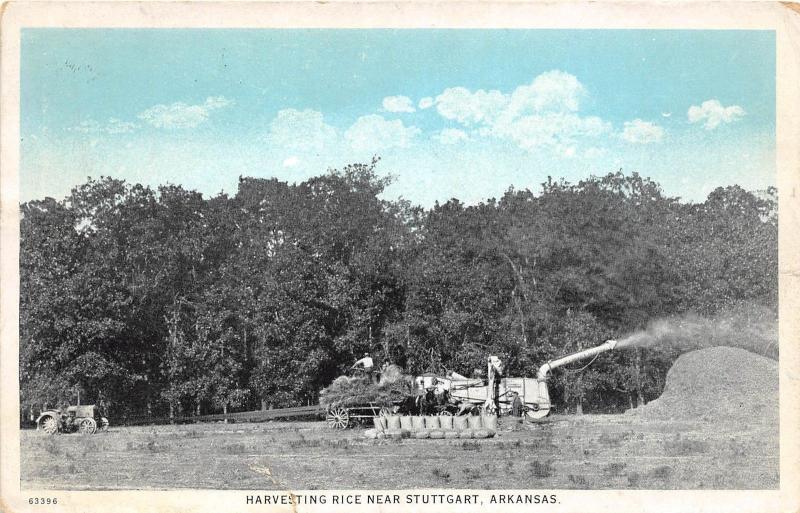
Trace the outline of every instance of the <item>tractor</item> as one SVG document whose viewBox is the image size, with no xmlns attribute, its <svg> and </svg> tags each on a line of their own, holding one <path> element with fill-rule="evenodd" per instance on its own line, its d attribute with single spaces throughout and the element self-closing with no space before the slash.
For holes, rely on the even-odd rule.
<svg viewBox="0 0 800 513">
<path fill-rule="evenodd" d="M 71 433 L 78 432 L 82 434 L 92 434 L 100 430 L 107 430 L 109 425 L 108 419 L 100 415 L 99 408 L 95 405 L 78 405 L 76 406 L 68 406 L 65 411 L 58 409 L 49 410 L 42 412 L 36 420 L 37 430 L 40 430 L 49 435 L 53 435 L 59 433 Z"/>
</svg>

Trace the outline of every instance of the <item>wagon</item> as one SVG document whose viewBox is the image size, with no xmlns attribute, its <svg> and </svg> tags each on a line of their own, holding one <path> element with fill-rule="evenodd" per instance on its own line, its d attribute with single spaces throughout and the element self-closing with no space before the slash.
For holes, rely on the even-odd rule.
<svg viewBox="0 0 800 513">
<path fill-rule="evenodd" d="M 386 415 L 392 413 L 392 407 L 385 404 L 373 403 L 346 406 L 344 405 L 333 405 L 327 408 L 326 413 L 326 421 L 329 427 L 336 429 L 345 429 L 354 425 L 363 423 L 377 416 Z"/>
<path fill-rule="evenodd" d="M 416 394 L 412 382 L 406 379 L 384 380 L 377 384 L 367 377 L 356 377 L 340 376 L 328 387 L 321 391 L 319 403 L 325 414 L 325 418 L 329 427 L 336 429 L 345 429 L 353 425 L 363 423 L 370 419 L 380 415 L 386 415 L 397 410 L 408 397 Z"/>
</svg>

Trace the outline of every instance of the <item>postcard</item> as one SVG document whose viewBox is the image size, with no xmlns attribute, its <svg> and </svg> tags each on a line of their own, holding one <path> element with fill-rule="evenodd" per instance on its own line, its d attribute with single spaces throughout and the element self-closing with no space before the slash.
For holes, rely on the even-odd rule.
<svg viewBox="0 0 800 513">
<path fill-rule="evenodd" d="M 1 510 L 12 512 L 171 511 L 398 511 L 798 511 L 798 481 L 799 269 L 797 186 L 800 179 L 800 15 L 796 5 L 766 2 L 562 2 L 8 2 L 2 8 L 0 371 L 2 375 Z"/>
</svg>

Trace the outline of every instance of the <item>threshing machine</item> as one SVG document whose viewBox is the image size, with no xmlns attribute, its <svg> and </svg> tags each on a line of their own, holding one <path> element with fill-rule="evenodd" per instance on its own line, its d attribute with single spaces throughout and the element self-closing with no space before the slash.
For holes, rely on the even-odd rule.
<svg viewBox="0 0 800 513">
<path fill-rule="evenodd" d="M 534 419 L 543 418 L 550 412 L 551 406 L 547 382 L 547 375 L 552 370 L 570 363 L 595 356 L 603 352 L 613 350 L 617 345 L 617 340 L 609 340 L 601 345 L 549 361 L 540 367 L 535 378 L 519 377 L 503 377 L 503 363 L 495 356 L 490 356 L 487 361 L 488 379 L 469 378 L 453 372 L 444 377 L 430 375 L 417 377 L 417 386 L 422 390 L 434 388 L 437 393 L 448 392 L 451 401 L 458 404 L 480 406 L 490 411 L 508 412 L 511 408 L 514 392 L 518 394 L 524 406 L 525 415 Z"/>
</svg>

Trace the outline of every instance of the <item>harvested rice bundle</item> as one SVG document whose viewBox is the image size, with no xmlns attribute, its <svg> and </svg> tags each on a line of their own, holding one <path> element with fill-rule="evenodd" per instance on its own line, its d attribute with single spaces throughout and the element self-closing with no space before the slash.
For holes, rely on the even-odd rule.
<svg viewBox="0 0 800 513">
<path fill-rule="evenodd" d="M 398 381 L 404 377 L 402 369 L 399 365 L 391 364 L 385 369 L 381 373 L 380 380 L 380 384 L 391 383 Z"/>
<path fill-rule="evenodd" d="M 387 438 L 388 437 L 389 437 L 395 440 L 399 440 L 403 438 L 403 430 L 399 429 L 390 429 L 386 431 Z"/>
<path fill-rule="evenodd" d="M 439 416 L 439 421 L 441 429 L 446 431 L 448 430 L 452 430 L 453 428 L 453 417 L 449 416 L 441 416 L 440 418 Z"/>
<path fill-rule="evenodd" d="M 497 415 L 484 415 L 482 418 L 482 423 L 483 427 L 487 429 L 497 431 L 498 420 Z"/>
<path fill-rule="evenodd" d="M 480 429 L 483 427 L 482 420 L 481 416 L 473 415 L 467 416 L 468 425 L 469 429 Z"/>
<path fill-rule="evenodd" d="M 401 428 L 406 430 L 411 431 L 414 429 L 411 416 L 401 416 L 400 418 Z"/>
<path fill-rule="evenodd" d="M 476 438 L 488 438 L 492 436 L 494 436 L 494 431 L 493 431 L 486 429 L 478 429 L 473 431 L 473 437 Z"/>
<path fill-rule="evenodd" d="M 436 416 L 428 416 L 423 416 L 424 420 L 425 428 L 430 430 L 435 429 L 439 429 L 440 427 L 439 418 Z"/>
<path fill-rule="evenodd" d="M 319 402 L 321 406 L 327 409 L 333 407 L 344 407 L 368 404 L 372 404 L 388 406 L 401 401 L 406 397 L 415 395 L 415 390 L 412 379 L 407 375 L 395 380 L 387 380 L 379 384 L 375 384 L 369 379 L 362 377 L 354 377 L 340 376 L 334 380 L 332 384 L 321 391 Z"/>
<path fill-rule="evenodd" d="M 391 415 L 386 417 L 387 427 L 388 430 L 397 430 L 401 429 L 401 417 L 397 415 Z"/>
</svg>

